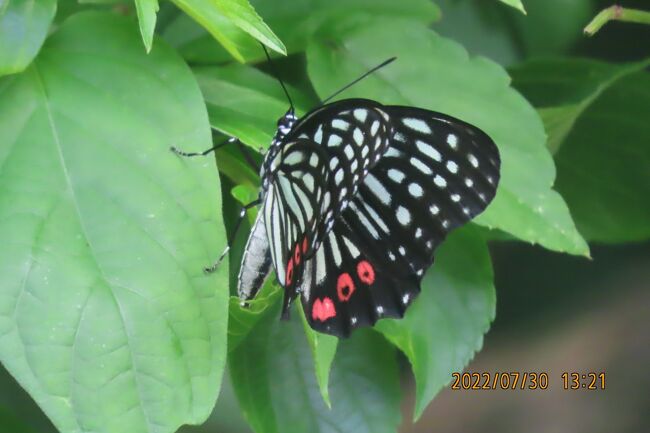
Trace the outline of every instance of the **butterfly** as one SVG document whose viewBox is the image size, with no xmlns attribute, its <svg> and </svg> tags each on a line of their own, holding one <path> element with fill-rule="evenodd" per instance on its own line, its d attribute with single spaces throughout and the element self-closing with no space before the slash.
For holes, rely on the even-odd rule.
<svg viewBox="0 0 650 433">
<path fill-rule="evenodd" d="M 494 141 L 480 129 L 454 117 L 415 107 L 384 105 L 369 99 L 344 99 L 317 107 L 298 119 L 292 106 L 280 120 L 272 143 L 264 158 L 260 172 L 262 182 L 258 201 L 261 205 L 246 245 L 238 278 L 238 295 L 245 300 L 253 298 L 273 268 L 279 283 L 284 289 L 283 317 L 287 317 L 292 302 L 299 296 L 309 325 L 317 331 L 345 338 L 356 328 L 373 325 L 379 318 L 400 318 L 419 293 L 424 271 L 433 264 L 435 250 L 452 230 L 466 223 L 483 211 L 494 198 L 500 177 L 500 156 Z"/>
</svg>

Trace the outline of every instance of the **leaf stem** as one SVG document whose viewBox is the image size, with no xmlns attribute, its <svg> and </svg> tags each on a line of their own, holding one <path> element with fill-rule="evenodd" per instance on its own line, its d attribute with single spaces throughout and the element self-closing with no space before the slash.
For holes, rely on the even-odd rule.
<svg viewBox="0 0 650 433">
<path fill-rule="evenodd" d="M 645 24 L 650 24 L 650 12 L 634 9 L 624 8 L 619 5 L 613 5 L 603 10 L 595 16 L 589 24 L 584 28 L 584 32 L 588 35 L 591 36 L 597 32 L 603 26 L 608 22 L 612 20 Z"/>
</svg>

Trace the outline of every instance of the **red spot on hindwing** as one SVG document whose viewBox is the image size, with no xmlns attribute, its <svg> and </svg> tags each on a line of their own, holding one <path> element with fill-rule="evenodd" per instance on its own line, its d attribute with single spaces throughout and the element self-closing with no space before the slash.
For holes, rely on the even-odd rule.
<svg viewBox="0 0 650 433">
<path fill-rule="evenodd" d="M 375 272 L 373 267 L 370 262 L 365 260 L 361 260 L 357 265 L 357 274 L 360 280 L 367 285 L 371 285 L 375 280 Z"/>
<path fill-rule="evenodd" d="M 339 275 L 337 283 L 337 294 L 340 301 L 344 302 L 348 301 L 356 289 L 353 281 L 350 275 L 346 272 Z"/>
<path fill-rule="evenodd" d="M 306 235 L 305 237 L 302 244 L 302 253 L 305 254 L 308 248 L 308 240 Z"/>
<path fill-rule="evenodd" d="M 323 322 L 331 318 L 336 316 L 336 310 L 333 301 L 329 297 L 325 297 L 322 299 L 316 299 L 312 306 L 312 320 L 318 320 Z"/>
<path fill-rule="evenodd" d="M 287 264 L 286 273 L 285 285 L 287 286 L 291 285 L 293 278 L 293 272 L 294 264 L 293 259 L 291 256 Z"/>
<path fill-rule="evenodd" d="M 296 244 L 295 250 L 294 253 L 294 258 L 296 265 L 299 265 L 301 260 L 300 244 Z"/>
</svg>

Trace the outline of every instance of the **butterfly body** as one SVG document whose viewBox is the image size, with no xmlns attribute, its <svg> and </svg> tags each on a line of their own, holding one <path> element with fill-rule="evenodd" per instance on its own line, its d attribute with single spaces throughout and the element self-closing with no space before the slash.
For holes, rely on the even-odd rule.
<svg viewBox="0 0 650 433">
<path fill-rule="evenodd" d="M 308 321 L 315 330 L 346 337 L 356 327 L 370 326 L 383 317 L 401 317 L 418 293 L 422 276 L 433 260 L 433 251 L 453 228 L 463 224 L 485 209 L 494 196 L 499 177 L 499 154 L 494 142 L 479 129 L 457 119 L 430 111 L 409 107 L 387 106 L 366 99 L 348 99 L 321 106 L 297 120 L 291 109 L 278 123 L 278 129 L 261 168 L 262 187 L 260 192 L 261 208 L 246 247 L 239 278 L 239 295 L 246 300 L 253 297 L 272 268 L 285 291 L 284 312 L 286 316 L 292 300 L 300 295 Z"/>
</svg>

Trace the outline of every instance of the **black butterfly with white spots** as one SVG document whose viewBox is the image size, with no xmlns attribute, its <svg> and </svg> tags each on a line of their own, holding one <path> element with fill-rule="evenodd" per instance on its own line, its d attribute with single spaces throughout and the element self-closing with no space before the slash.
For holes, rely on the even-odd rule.
<svg viewBox="0 0 650 433">
<path fill-rule="evenodd" d="M 279 120 L 277 131 L 261 167 L 262 188 L 259 196 L 261 207 L 246 246 L 238 281 L 238 293 L 244 300 L 254 297 L 273 267 L 278 281 L 285 290 L 283 316 L 287 316 L 292 300 L 300 296 L 308 322 L 314 330 L 342 337 L 348 336 L 355 328 L 372 325 L 380 318 L 401 317 L 420 291 L 420 283 L 426 269 L 433 263 L 434 251 L 451 230 L 464 224 L 483 211 L 494 197 L 500 176 L 500 159 L 498 150 L 492 139 L 478 128 L 450 116 L 414 107 L 386 106 L 367 99 L 347 99 L 320 106 L 298 120 L 292 108 Z"/>
</svg>

